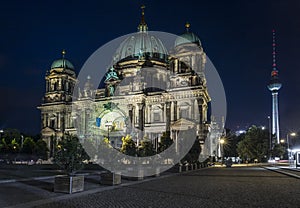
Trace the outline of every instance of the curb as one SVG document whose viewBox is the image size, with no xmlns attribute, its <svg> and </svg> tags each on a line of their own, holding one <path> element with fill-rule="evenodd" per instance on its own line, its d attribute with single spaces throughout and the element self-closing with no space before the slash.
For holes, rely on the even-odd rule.
<svg viewBox="0 0 300 208">
<path fill-rule="evenodd" d="M 286 172 L 280 170 L 280 168 L 274 167 L 263 167 L 262 165 L 262 168 L 275 172 L 285 175 L 298 179 L 300 179 L 300 176 L 298 175 Z"/>
</svg>

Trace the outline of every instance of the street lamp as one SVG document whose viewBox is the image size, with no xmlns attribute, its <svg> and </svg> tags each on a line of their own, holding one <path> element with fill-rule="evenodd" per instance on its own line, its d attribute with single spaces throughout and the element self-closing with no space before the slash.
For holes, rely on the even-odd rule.
<svg viewBox="0 0 300 208">
<path fill-rule="evenodd" d="M 0 140 L 2 137 L 2 133 L 4 133 L 4 130 L 2 129 L 0 129 Z"/>
<path fill-rule="evenodd" d="M 219 142 L 220 144 L 220 151 L 221 155 L 220 153 L 221 156 L 221 160 L 223 165 L 224 155 L 224 145 L 225 141 L 222 137 L 222 140 L 221 138 Z"/>
<path fill-rule="evenodd" d="M 296 133 L 294 132 L 290 132 L 292 133 L 288 133 L 286 136 L 287 140 L 287 145 L 288 155 L 288 159 L 291 166 L 291 154 L 290 145 L 289 136 L 293 136 L 292 137 L 296 136 Z"/>
<path fill-rule="evenodd" d="M 23 148 L 24 137 L 25 136 L 21 135 L 21 148 Z"/>
<path fill-rule="evenodd" d="M 108 139 L 110 142 L 109 131 L 111 126 L 113 125 L 111 121 L 108 121 L 104 124 L 106 125 L 104 126 L 108 128 Z"/>
<path fill-rule="evenodd" d="M 270 154 L 269 152 L 270 159 L 271 157 L 272 144 L 272 140 L 271 127 L 271 118 L 272 117 L 268 116 L 269 131 L 269 150 Z"/>
</svg>

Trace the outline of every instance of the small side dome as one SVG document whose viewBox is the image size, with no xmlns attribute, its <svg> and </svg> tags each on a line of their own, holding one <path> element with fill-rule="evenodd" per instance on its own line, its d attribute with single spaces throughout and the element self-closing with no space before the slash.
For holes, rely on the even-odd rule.
<svg viewBox="0 0 300 208">
<path fill-rule="evenodd" d="M 190 25 L 189 23 L 186 23 L 185 28 L 186 26 L 186 32 L 178 37 L 175 41 L 175 46 L 178 46 L 183 44 L 192 43 L 197 44 L 195 45 L 201 46 L 201 42 L 198 36 L 194 34 L 195 33 L 189 31 Z"/>
<path fill-rule="evenodd" d="M 54 61 L 51 66 L 51 69 L 60 68 L 69 69 L 74 70 L 74 67 L 72 63 L 66 59 L 65 58 L 66 51 L 64 49 L 62 52 L 62 58 Z"/>
<path fill-rule="evenodd" d="M 66 59 L 62 58 L 64 59 L 59 59 L 54 61 L 51 66 L 51 69 L 58 68 L 62 68 L 74 70 L 74 67 L 72 63 Z"/>
</svg>

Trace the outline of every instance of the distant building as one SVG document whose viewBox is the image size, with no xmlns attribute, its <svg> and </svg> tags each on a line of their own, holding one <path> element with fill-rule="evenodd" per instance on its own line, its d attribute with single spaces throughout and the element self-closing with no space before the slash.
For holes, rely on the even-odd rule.
<svg viewBox="0 0 300 208">
<path fill-rule="evenodd" d="M 207 140 L 205 142 L 202 156 L 207 157 L 212 156 L 210 157 L 215 157 L 215 159 L 222 156 L 221 147 L 220 141 L 222 137 L 225 137 L 224 128 L 224 119 L 222 119 L 223 121 L 221 125 L 216 121 L 215 117 L 212 116 L 211 123 L 210 121 L 209 131 L 207 136 Z"/>
<path fill-rule="evenodd" d="M 148 27 L 145 21 L 143 10 L 141 21 L 138 27 L 138 33 L 124 40 L 112 58 L 118 61 L 108 69 L 102 83 L 104 87 L 94 90 L 91 81 L 92 77 L 88 77 L 83 89 L 78 89 L 76 102 L 72 97 L 77 81 L 73 65 L 65 57 L 65 51 L 62 58 L 54 61 L 46 75 L 46 90 L 42 104 L 38 107 L 41 111 L 42 138 L 46 141 L 52 153 L 53 153 L 57 140 L 61 139 L 65 133 L 76 134 L 82 138 L 92 137 L 96 135 L 103 136 L 109 136 L 111 142 L 116 148 L 120 147 L 122 134 L 131 134 L 137 143 L 145 136 L 157 145 L 163 132 L 169 132 L 173 140 L 177 139 L 178 131 L 194 129 L 200 146 L 205 149 L 205 142 L 210 125 L 209 104 L 211 100 L 207 90 L 204 71 L 206 59 L 199 37 L 190 31 L 190 24 L 186 23 L 186 32 L 177 38 L 172 51 L 168 52 L 161 40 L 147 33 Z M 197 46 L 197 53 L 189 49 Z M 72 113 L 72 107 L 77 109 L 77 114 Z M 143 52 L 143 47 L 148 47 L 148 52 Z M 208 156 L 212 151 L 203 150 Z"/>
</svg>

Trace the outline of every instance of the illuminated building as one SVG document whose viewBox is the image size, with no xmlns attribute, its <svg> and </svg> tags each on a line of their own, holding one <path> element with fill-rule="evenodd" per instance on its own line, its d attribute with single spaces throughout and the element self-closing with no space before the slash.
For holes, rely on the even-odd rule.
<svg viewBox="0 0 300 208">
<path fill-rule="evenodd" d="M 56 139 L 60 139 L 65 133 L 76 134 L 81 138 L 108 136 L 112 145 L 118 149 L 121 145 L 121 137 L 125 134 L 131 134 L 137 144 L 145 137 L 151 140 L 157 146 L 161 136 L 164 132 L 168 132 L 174 141 L 178 135 L 178 131 L 194 129 L 198 140 L 203 149 L 208 130 L 210 117 L 209 112 L 210 97 L 207 91 L 206 82 L 204 71 L 206 60 L 206 55 L 203 50 L 200 40 L 195 34 L 190 31 L 190 24 L 186 23 L 186 32 L 177 38 L 174 44 L 174 49 L 169 54 L 161 40 L 147 32 L 148 28 L 144 16 L 144 10 L 142 10 L 142 16 L 137 33 L 124 40 L 112 58 L 117 63 L 109 67 L 102 82 L 103 87 L 95 90 L 91 82 L 92 77 L 88 76 L 83 88 L 78 90 L 76 102 L 71 96 L 77 81 L 73 65 L 64 57 L 53 62 L 50 71 L 46 76 L 46 92 L 44 96 L 42 105 L 38 107 L 41 111 L 42 128 L 41 133 L 43 138 L 52 150 Z M 197 46 L 197 53 L 189 50 Z M 76 109 L 76 114 L 72 113 L 72 107 Z M 148 48 L 148 52 L 143 52 L 144 47 Z"/>
</svg>

